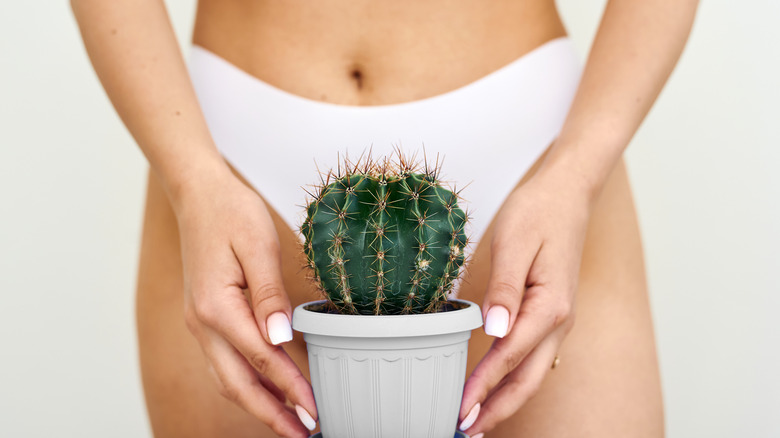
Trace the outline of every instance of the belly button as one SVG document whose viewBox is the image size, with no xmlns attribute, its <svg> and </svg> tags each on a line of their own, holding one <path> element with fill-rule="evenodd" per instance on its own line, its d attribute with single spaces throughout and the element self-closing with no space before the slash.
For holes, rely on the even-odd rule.
<svg viewBox="0 0 780 438">
<path fill-rule="evenodd" d="M 351 76 L 356 82 L 357 87 L 358 89 L 362 88 L 362 84 L 363 78 L 362 72 L 357 68 L 353 68 L 352 73 L 351 71 Z"/>
</svg>

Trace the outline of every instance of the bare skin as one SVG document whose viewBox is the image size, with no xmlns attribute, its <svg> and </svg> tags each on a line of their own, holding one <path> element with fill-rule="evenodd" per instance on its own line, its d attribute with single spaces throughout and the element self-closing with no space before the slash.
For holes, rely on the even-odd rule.
<svg viewBox="0 0 780 438">
<path fill-rule="evenodd" d="M 663 435 L 663 409 L 638 229 L 628 179 L 620 156 L 659 93 L 685 42 L 696 6 L 696 0 L 609 1 L 576 97 L 559 137 L 508 198 L 475 251 L 460 296 L 482 304 L 485 318 L 503 309 L 510 321 L 503 333 L 473 333 L 460 420 L 482 405 L 477 421 L 462 427 L 472 436 L 511 437 L 657 437 Z M 116 1 L 71 0 L 89 54 L 109 97 L 151 164 L 137 295 L 139 342 L 144 385 L 152 426 L 156 437 L 265 436 L 306 437 L 309 433 L 298 418 L 302 409 L 317 419 L 302 340 L 298 337 L 281 347 L 272 342 L 266 322 L 270 314 L 290 315 L 291 307 L 317 297 L 298 269 L 302 265 L 294 233 L 262 199 L 262 187 L 252 188 L 221 159 L 199 109 L 161 0 Z M 268 83 L 303 97 L 350 106 L 405 102 L 444 93 L 476 80 L 565 32 L 552 1 L 422 2 L 335 1 L 323 3 L 206 0 L 199 3 L 193 41 Z M 562 361 L 553 372 L 549 368 L 556 354 Z"/>
<path fill-rule="evenodd" d="M 457 88 L 493 71 L 549 40 L 566 34 L 552 0 L 490 2 L 488 7 L 480 1 L 464 1 L 454 5 L 447 1 L 405 2 L 330 2 L 315 8 L 306 3 L 204 0 L 199 3 L 193 39 L 194 43 L 211 50 L 247 72 L 289 92 L 312 99 L 350 105 L 369 105 L 405 102 L 432 96 Z"/>
</svg>

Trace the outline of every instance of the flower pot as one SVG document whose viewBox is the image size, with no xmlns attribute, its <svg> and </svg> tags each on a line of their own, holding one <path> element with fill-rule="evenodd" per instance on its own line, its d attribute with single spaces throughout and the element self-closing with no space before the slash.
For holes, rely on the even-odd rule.
<svg viewBox="0 0 780 438">
<path fill-rule="evenodd" d="M 476 304 L 463 300 L 452 300 L 445 311 L 427 314 L 370 316 L 326 313 L 323 301 L 302 304 L 294 310 L 292 324 L 294 329 L 303 333 L 307 346 L 311 378 L 323 438 L 451 438 L 455 435 L 465 376 L 468 341 L 472 330 L 482 325 L 481 312 Z"/>
</svg>

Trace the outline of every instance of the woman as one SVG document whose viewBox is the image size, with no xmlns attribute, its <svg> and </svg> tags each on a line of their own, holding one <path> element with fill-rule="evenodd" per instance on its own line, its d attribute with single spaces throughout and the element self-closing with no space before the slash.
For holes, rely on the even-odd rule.
<svg viewBox="0 0 780 438">
<path fill-rule="evenodd" d="M 387 2 L 367 1 L 290 2 L 202 0 L 198 6 L 189 73 L 184 64 L 161 0 L 127 1 L 71 0 L 91 60 L 113 104 L 150 162 L 137 300 L 141 366 L 149 414 L 156 437 L 266 436 L 307 437 L 318 417 L 307 375 L 305 348 L 289 329 L 290 307 L 313 298 L 312 286 L 302 279 L 292 213 L 301 197 L 290 192 L 317 177 L 309 171 L 312 155 L 335 156 L 338 144 L 365 145 L 374 131 L 425 142 L 435 137 L 433 149 L 444 152 L 459 182 L 465 177 L 483 186 L 464 193 L 480 218 L 475 226 L 478 241 L 460 297 L 482 303 L 486 329 L 472 338 L 459 427 L 472 437 L 663 436 L 663 409 L 638 229 L 622 153 L 660 91 L 681 52 L 694 16 L 696 0 L 610 1 L 582 75 L 571 59 L 572 50 L 552 0 Z M 499 184 L 483 184 L 499 174 Z"/>
</svg>

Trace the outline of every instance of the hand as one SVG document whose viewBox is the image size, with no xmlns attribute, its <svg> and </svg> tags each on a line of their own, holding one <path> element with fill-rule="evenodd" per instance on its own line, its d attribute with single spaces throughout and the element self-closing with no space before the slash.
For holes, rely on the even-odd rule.
<svg viewBox="0 0 780 438">
<path fill-rule="evenodd" d="M 557 176 L 537 174 L 511 194 L 496 219 L 491 245 L 492 266 L 482 309 L 485 320 L 485 332 L 497 338 L 465 384 L 460 414 L 460 428 L 471 436 L 491 430 L 500 422 L 514 414 L 537 390 L 556 357 L 560 345 L 572 327 L 574 304 L 585 232 L 590 211 L 589 195 Z"/>
<path fill-rule="evenodd" d="M 267 424 L 281 437 L 309 437 L 307 427 L 314 430 L 317 414 L 312 389 L 292 360 L 278 344 L 292 340 L 291 307 L 283 285 L 280 266 L 280 246 L 271 217 L 262 199 L 226 169 L 213 175 L 202 176 L 182 193 L 174 203 L 181 237 L 185 300 L 185 318 L 188 328 L 201 345 L 221 394 Z M 285 403 L 288 398 L 296 409 L 289 408 Z M 249 289 L 249 301 L 244 294 L 243 289 Z"/>
</svg>

